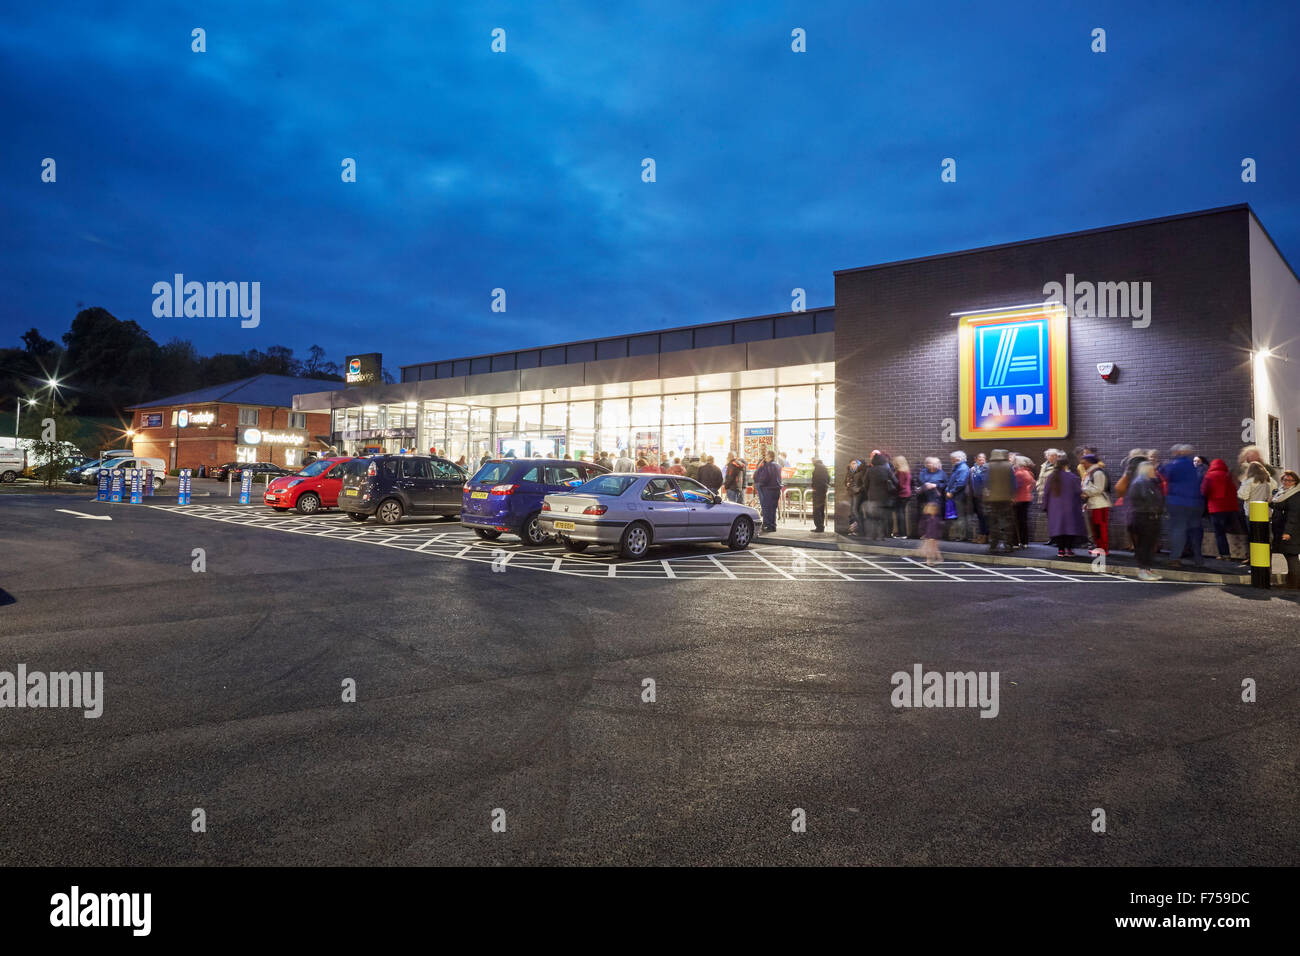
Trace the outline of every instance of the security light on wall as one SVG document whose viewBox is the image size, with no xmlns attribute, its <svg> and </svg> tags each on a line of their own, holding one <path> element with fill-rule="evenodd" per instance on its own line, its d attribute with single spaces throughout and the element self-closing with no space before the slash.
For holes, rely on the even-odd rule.
<svg viewBox="0 0 1300 956">
<path fill-rule="evenodd" d="M 1105 363 L 1098 363 L 1096 367 L 1098 372 L 1103 380 L 1110 382 L 1114 381 L 1118 370 L 1117 366 L 1110 361 Z"/>
</svg>

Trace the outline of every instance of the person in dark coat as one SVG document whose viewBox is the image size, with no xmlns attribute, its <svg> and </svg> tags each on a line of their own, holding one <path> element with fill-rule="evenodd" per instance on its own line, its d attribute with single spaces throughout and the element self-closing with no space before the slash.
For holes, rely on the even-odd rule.
<svg viewBox="0 0 1300 956">
<path fill-rule="evenodd" d="M 959 541 L 969 540 L 969 529 L 971 510 L 968 483 L 970 470 L 965 452 L 956 450 L 949 455 L 953 465 L 948 479 L 946 495 L 953 503 L 956 514 L 949 527 L 949 539 Z"/>
<path fill-rule="evenodd" d="M 769 450 L 766 454 L 766 459 L 756 470 L 754 476 L 754 486 L 759 497 L 762 515 L 763 530 L 767 532 L 776 532 L 776 513 L 782 485 L 781 469 L 775 460 L 775 453 Z"/>
<path fill-rule="evenodd" d="M 824 533 L 825 511 L 830 481 L 829 471 L 820 458 L 814 458 L 811 478 L 812 510 L 813 531 L 819 533 Z"/>
<path fill-rule="evenodd" d="M 919 499 L 921 508 L 928 504 L 936 503 L 940 505 L 939 514 L 942 521 L 944 499 L 946 499 L 947 477 L 942 468 L 938 458 L 929 457 L 924 460 L 924 467 L 917 475 L 914 484 L 914 493 Z"/>
<path fill-rule="evenodd" d="M 1000 547 L 1009 553 L 1014 550 L 1016 535 L 1014 528 L 1013 505 L 1016 488 L 1016 479 L 1007 449 L 994 449 L 984 471 L 984 479 L 981 483 L 982 509 L 986 523 L 990 553 L 996 553 Z"/>
<path fill-rule="evenodd" d="M 1288 469 L 1281 474 L 1279 491 L 1271 500 L 1272 552 L 1283 554 L 1287 566 L 1287 589 L 1300 589 L 1300 475 Z"/>
<path fill-rule="evenodd" d="M 1049 541 L 1056 546 L 1060 557 L 1074 556 L 1073 549 L 1086 543 L 1088 539 L 1083 516 L 1081 481 L 1070 465 L 1069 456 L 1062 452 L 1044 484 L 1043 490 L 1042 509 L 1047 513 Z"/>
<path fill-rule="evenodd" d="M 898 486 L 892 471 L 887 465 L 885 456 L 877 451 L 870 460 L 870 464 L 863 470 L 862 491 L 864 517 L 863 536 L 871 540 L 878 540 L 884 537 L 884 521 L 890 506 L 891 499 L 897 494 Z"/>
<path fill-rule="evenodd" d="M 1161 521 L 1165 507 L 1165 501 L 1160 481 L 1156 475 L 1154 465 L 1143 455 L 1134 466 L 1131 476 L 1126 469 L 1125 475 L 1129 477 L 1125 497 L 1128 525 L 1139 569 L 1138 578 L 1146 583 L 1160 580 L 1151 570 L 1161 531 Z"/>
<path fill-rule="evenodd" d="M 721 470 L 716 465 L 712 455 L 705 457 L 699 465 L 697 470 L 696 479 L 712 492 L 719 493 L 724 483 L 724 476 Z"/>
<path fill-rule="evenodd" d="M 849 461 L 844 481 L 846 498 L 849 504 L 849 534 L 862 533 L 864 524 L 862 485 L 864 477 L 864 463 L 856 458 Z"/>
</svg>

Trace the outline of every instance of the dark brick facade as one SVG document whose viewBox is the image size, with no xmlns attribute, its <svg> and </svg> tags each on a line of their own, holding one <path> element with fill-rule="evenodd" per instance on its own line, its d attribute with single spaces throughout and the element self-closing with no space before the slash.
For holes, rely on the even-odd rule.
<svg viewBox="0 0 1300 956">
<path fill-rule="evenodd" d="M 1114 473 L 1131 447 L 1167 448 L 1177 442 L 1193 443 L 1206 457 L 1223 457 L 1232 464 L 1242 443 L 1242 420 L 1252 415 L 1250 280 L 1247 207 L 1241 207 L 836 273 L 836 475 L 846 475 L 848 461 L 878 448 L 905 455 L 916 470 L 927 455 L 939 456 L 948 470 L 948 453 L 961 448 L 970 456 L 1007 446 L 1040 464 L 1045 448 L 1095 445 Z M 950 313 L 1042 302 L 1045 283 L 1064 282 L 1067 272 L 1086 282 L 1151 281 L 1152 323 L 1142 330 L 1119 318 L 1071 318 L 1069 340 L 1069 434 L 1065 439 L 1001 442 L 940 441 L 944 418 L 957 420 L 957 318 Z M 1102 381 L 1095 365 L 1110 361 L 1119 368 L 1115 382 Z M 839 494 L 836 530 L 847 531 L 847 501 Z"/>
</svg>

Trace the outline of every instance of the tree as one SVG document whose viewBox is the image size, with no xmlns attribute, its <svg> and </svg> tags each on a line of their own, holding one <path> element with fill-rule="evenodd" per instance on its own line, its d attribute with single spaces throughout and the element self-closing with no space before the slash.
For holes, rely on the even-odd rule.
<svg viewBox="0 0 1300 956">
<path fill-rule="evenodd" d="M 62 478 L 67 469 L 69 460 L 77 451 L 71 440 L 80 432 L 80 423 L 72 414 L 75 402 L 63 400 L 57 388 L 26 389 L 26 399 L 34 404 L 24 404 L 24 414 L 21 419 L 19 437 L 31 440 L 29 460 L 46 487 L 52 489 Z"/>
<path fill-rule="evenodd" d="M 95 307 L 80 311 L 63 337 L 66 348 L 66 365 L 87 405 L 99 413 L 108 413 L 145 400 L 150 396 L 154 370 L 159 360 L 159 347 L 135 321 L 121 321 L 103 308 Z"/>
<path fill-rule="evenodd" d="M 28 353 L 42 357 L 50 356 L 58 347 L 57 343 L 44 338 L 34 326 L 20 337 L 23 342 Z"/>
</svg>

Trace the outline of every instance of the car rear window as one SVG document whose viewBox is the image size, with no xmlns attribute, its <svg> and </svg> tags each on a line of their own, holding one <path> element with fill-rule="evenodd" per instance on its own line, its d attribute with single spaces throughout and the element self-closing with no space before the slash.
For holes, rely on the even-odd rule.
<svg viewBox="0 0 1300 956">
<path fill-rule="evenodd" d="M 490 461 L 482 466 L 475 474 L 472 481 L 476 483 L 499 483 L 504 481 L 513 466 L 513 462 L 503 461 Z"/>
<path fill-rule="evenodd" d="M 347 479 L 353 479 L 365 476 L 368 470 L 370 463 L 369 459 L 355 459 L 346 462 L 341 466 L 340 477 Z"/>
<path fill-rule="evenodd" d="M 594 494 L 615 497 L 622 495 L 630 486 L 639 480 L 637 476 L 619 475 L 600 475 L 583 484 L 580 489 L 582 494 Z"/>
</svg>

